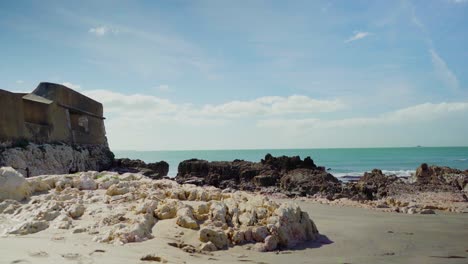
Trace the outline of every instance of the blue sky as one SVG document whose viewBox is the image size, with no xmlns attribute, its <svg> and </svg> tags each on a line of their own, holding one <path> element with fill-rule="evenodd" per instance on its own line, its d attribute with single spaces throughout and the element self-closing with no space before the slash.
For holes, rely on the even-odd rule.
<svg viewBox="0 0 468 264">
<path fill-rule="evenodd" d="M 63 83 L 103 102 L 107 119 L 106 125 L 110 146 L 115 149 L 212 149 L 237 148 L 361 147 L 431 145 L 468 145 L 468 0 L 407 1 L 211 1 L 0 1 L 0 89 L 29 92 L 41 81 Z"/>
</svg>

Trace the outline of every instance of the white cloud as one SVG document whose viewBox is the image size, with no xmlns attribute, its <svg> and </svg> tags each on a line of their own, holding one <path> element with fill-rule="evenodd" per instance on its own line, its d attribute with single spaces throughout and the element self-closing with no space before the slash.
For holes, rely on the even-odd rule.
<svg viewBox="0 0 468 264">
<path fill-rule="evenodd" d="M 177 104 L 165 99 L 154 96 L 138 94 L 127 95 L 107 90 L 92 90 L 90 91 L 84 91 L 84 94 L 104 104 L 106 112 L 126 115 L 155 114 L 174 114 L 180 116 L 199 118 L 233 118 L 246 116 L 250 117 L 272 115 L 299 114 L 307 114 L 338 111 L 344 107 L 344 103 L 339 100 L 318 100 L 306 96 L 296 95 L 287 97 L 273 96 L 262 97 L 249 101 L 233 101 L 217 105 L 213 105 L 209 104 L 198 107 L 188 104 Z"/>
<path fill-rule="evenodd" d="M 468 2 L 468 0 L 451 0 L 450 2 L 457 4 L 464 3 Z"/>
<path fill-rule="evenodd" d="M 318 100 L 305 96 L 297 95 L 293 95 L 288 97 L 270 96 L 257 98 L 257 99 L 249 101 L 233 101 L 218 105 L 205 105 L 201 110 L 202 114 L 210 116 L 219 116 L 236 117 L 245 116 L 268 115 L 274 115 L 306 113 L 311 113 L 332 112 L 342 109 L 345 105 L 339 100 Z"/>
<path fill-rule="evenodd" d="M 459 82 L 456 76 L 450 69 L 446 63 L 437 53 L 434 49 L 430 49 L 429 51 L 431 56 L 432 62 L 437 78 L 444 83 L 445 86 L 450 88 L 456 91 L 459 87 Z"/>
<path fill-rule="evenodd" d="M 442 119 L 454 113 L 468 112 L 468 102 L 458 102 L 448 103 L 444 102 L 439 104 L 429 103 L 425 103 L 385 113 L 375 117 L 361 117 L 331 120 L 323 120 L 314 118 L 296 119 L 271 119 L 261 120 L 256 124 L 260 127 L 278 128 L 293 127 L 303 129 L 320 129 L 329 128 L 338 129 L 361 128 L 367 128 L 370 126 L 391 126 L 408 124 L 429 123 L 434 120 Z"/>
<path fill-rule="evenodd" d="M 65 82 L 61 84 L 63 85 L 74 90 L 81 90 L 81 86 L 76 84 L 74 84 L 70 82 Z"/>
<path fill-rule="evenodd" d="M 103 103 L 106 117 L 106 128 L 112 149 L 135 149 L 144 150 L 167 149 L 213 149 L 236 148 L 346 147 L 421 145 L 448 145 L 467 141 L 457 135 L 465 134 L 460 132 L 468 129 L 467 122 L 460 122 L 468 113 L 468 102 L 425 103 L 371 116 L 352 116 L 338 111 L 349 106 L 340 100 L 320 100 L 301 95 L 283 96 L 267 96 L 250 100 L 225 102 L 221 104 L 201 105 L 178 103 L 156 96 L 140 94 L 124 94 L 107 90 L 84 90 L 84 94 Z M 324 116 L 322 112 L 334 112 Z M 344 114 L 349 117 L 341 118 Z"/>
<path fill-rule="evenodd" d="M 16 83 L 18 84 L 22 84 L 25 82 L 22 80 L 17 80 Z"/>
<path fill-rule="evenodd" d="M 116 34 L 120 33 L 119 32 L 119 30 L 105 26 L 98 26 L 100 27 L 90 28 L 88 31 L 88 32 L 96 35 L 97 36 L 103 36 L 109 33 Z"/>
<path fill-rule="evenodd" d="M 372 33 L 368 32 L 365 32 L 357 31 L 353 36 L 343 42 L 347 43 L 362 39 L 369 36 Z"/>
</svg>

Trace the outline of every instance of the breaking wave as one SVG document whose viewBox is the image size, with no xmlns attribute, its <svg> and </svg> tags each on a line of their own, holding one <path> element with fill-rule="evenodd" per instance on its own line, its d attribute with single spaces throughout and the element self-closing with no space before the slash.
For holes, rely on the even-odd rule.
<svg viewBox="0 0 468 264">
<path fill-rule="evenodd" d="M 386 175 L 395 175 L 398 177 L 406 177 L 414 175 L 415 171 L 416 170 L 382 170 L 382 172 Z M 352 172 L 336 173 L 332 173 L 335 177 L 339 178 L 348 177 L 352 178 L 357 177 L 364 176 L 362 175 L 366 172 L 363 171 L 361 172 Z"/>
</svg>

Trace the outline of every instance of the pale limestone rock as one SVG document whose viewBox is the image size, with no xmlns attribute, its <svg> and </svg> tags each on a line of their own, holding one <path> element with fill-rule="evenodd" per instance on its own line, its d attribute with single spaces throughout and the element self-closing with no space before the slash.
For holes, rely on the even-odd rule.
<svg viewBox="0 0 468 264">
<path fill-rule="evenodd" d="M 209 252 L 213 251 L 217 251 L 219 249 L 210 241 L 206 242 L 208 243 L 203 243 L 200 248 L 201 251 L 205 251 Z"/>
<path fill-rule="evenodd" d="M 107 188 L 106 194 L 110 196 L 121 195 L 125 194 L 129 192 L 129 188 L 126 186 L 120 183 L 119 183 L 111 185 L 108 189 Z"/>
<path fill-rule="evenodd" d="M 85 146 L 78 148 L 67 145 L 53 145 L 47 144 L 39 145 L 31 143 L 25 148 L 9 148 L 3 151 L 0 155 L 0 164 L 7 164 L 12 167 L 17 168 L 18 172 L 26 176 L 33 176 L 51 174 L 66 174 L 72 171 L 85 171 L 92 170 L 97 171 L 105 169 L 111 165 L 112 160 L 110 156 L 108 147 L 99 145 Z"/>
<path fill-rule="evenodd" d="M 238 221 L 239 221 L 241 225 L 246 226 L 252 226 L 254 223 L 256 219 L 255 220 L 255 215 L 249 212 L 244 212 L 238 217 Z"/>
<path fill-rule="evenodd" d="M 157 208 L 154 212 L 157 218 L 162 220 L 167 219 L 175 218 L 176 217 L 178 205 L 176 201 L 172 200 L 168 200 L 170 201 L 166 201 L 166 203 L 159 204 Z"/>
<path fill-rule="evenodd" d="M 226 234 L 221 230 L 210 227 L 204 227 L 200 230 L 199 234 L 199 238 L 201 242 L 207 242 L 211 241 L 218 249 L 222 249 L 227 247 L 228 245 L 228 238 Z"/>
<path fill-rule="evenodd" d="M 198 223 L 197 222 L 194 217 L 192 208 L 188 206 L 181 208 L 177 211 L 177 218 L 176 223 L 180 226 L 185 228 L 194 229 L 198 229 L 199 227 Z"/>
<path fill-rule="evenodd" d="M 219 221 L 222 223 L 226 223 L 226 219 L 227 209 L 226 205 L 222 202 L 217 201 L 213 201 L 211 204 L 210 209 L 210 219 L 213 221 Z"/>
<path fill-rule="evenodd" d="M 64 213 L 61 213 L 52 223 L 52 227 L 56 228 L 57 229 L 67 229 L 71 228 L 72 224 L 72 220 L 69 216 Z"/>
<path fill-rule="evenodd" d="M 297 205 L 293 205 L 289 203 L 285 203 L 275 210 L 275 215 L 268 218 L 268 223 L 273 224 L 277 227 L 278 237 L 279 241 L 279 245 L 289 248 L 293 247 L 299 243 L 302 242 L 315 239 L 318 233 L 318 231 L 309 218 L 307 213 L 301 211 Z"/>
<path fill-rule="evenodd" d="M 158 201 L 153 200 L 149 200 L 139 205 L 136 209 L 136 211 L 138 214 L 143 213 L 153 213 L 155 209 L 156 209 L 158 205 Z"/>
<path fill-rule="evenodd" d="M 80 204 L 75 204 L 69 207 L 67 211 L 71 218 L 76 219 L 80 217 L 84 214 L 85 210 L 86 209 L 84 205 Z"/>
<path fill-rule="evenodd" d="M 36 233 L 46 229 L 49 227 L 49 223 L 47 221 L 39 220 L 30 220 L 19 224 L 15 226 L 8 231 L 9 234 L 13 234 L 24 235 Z"/>
<path fill-rule="evenodd" d="M 21 207 L 21 205 L 18 201 L 9 199 L 1 202 L 0 203 L 0 214 L 5 213 L 3 214 L 8 214 L 12 213 L 17 209 Z"/>
<path fill-rule="evenodd" d="M 78 177 L 74 177 L 73 182 L 73 187 L 78 189 L 81 190 L 95 190 L 98 188 L 98 184 L 92 177 L 92 175 L 87 174 L 83 173 L 82 175 Z"/>
<path fill-rule="evenodd" d="M 0 201 L 8 199 L 11 199 L 19 201 L 30 197 L 31 193 L 31 189 L 29 184 L 22 175 L 11 167 L 0 167 Z"/>
</svg>

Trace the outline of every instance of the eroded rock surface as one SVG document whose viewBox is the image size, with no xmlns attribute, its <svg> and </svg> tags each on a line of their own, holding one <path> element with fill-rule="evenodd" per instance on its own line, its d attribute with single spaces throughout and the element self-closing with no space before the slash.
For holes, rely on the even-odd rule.
<svg viewBox="0 0 468 264">
<path fill-rule="evenodd" d="M 153 180 L 141 174 L 126 173 L 121 175 L 114 172 L 83 172 L 69 175 L 47 175 L 24 179 L 23 184 L 29 188 L 30 199 L 18 198 L 24 202 L 8 199 L 0 200 L 0 214 L 8 215 L 8 224 L 0 226 L 0 235 L 25 235 L 41 231 L 48 228 L 69 229 L 72 234 L 86 232 L 94 236 L 94 241 L 119 244 L 143 241 L 153 238 L 152 231 L 159 221 L 170 221 L 184 229 L 186 233 L 196 232 L 200 242 L 190 247 L 210 251 L 253 242 L 259 250 L 266 251 L 293 247 L 305 241 L 317 239 L 318 230 L 308 215 L 295 204 L 274 202 L 261 195 L 255 195 L 240 191 L 229 193 L 214 187 L 201 187 L 189 184 L 182 185 L 170 180 Z"/>
<path fill-rule="evenodd" d="M 83 171 L 99 171 L 108 170 L 112 164 L 114 156 L 107 146 L 103 145 L 81 145 L 71 146 L 63 144 L 47 144 L 39 145 L 30 143 L 26 146 L 16 147 L 0 148 L 0 166 L 7 166 L 12 167 L 26 177 L 51 174 L 62 174 Z"/>
</svg>

